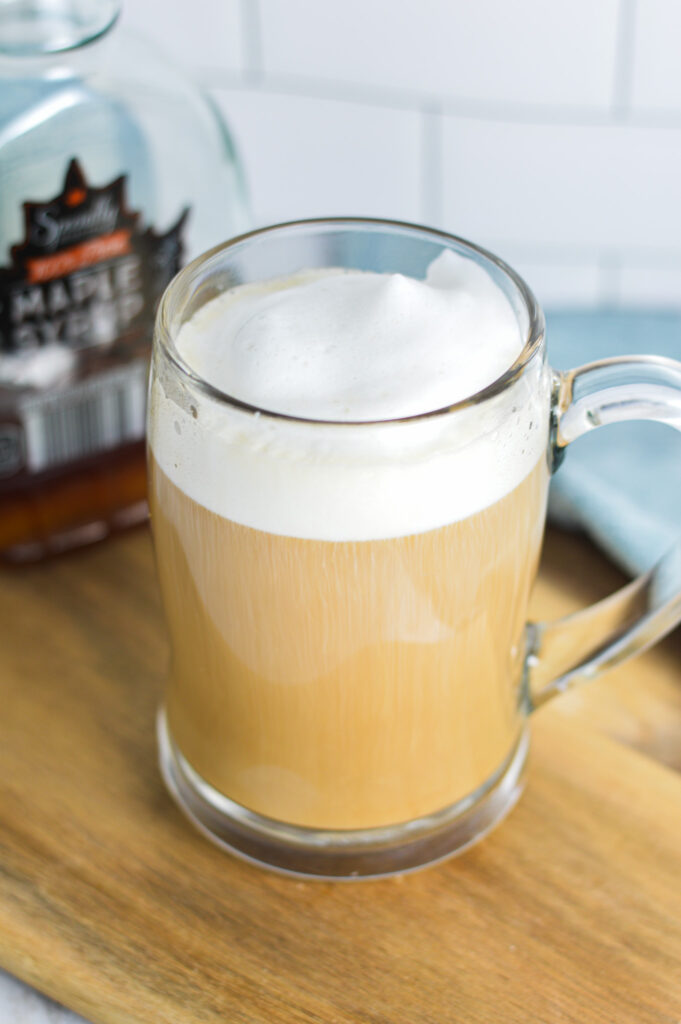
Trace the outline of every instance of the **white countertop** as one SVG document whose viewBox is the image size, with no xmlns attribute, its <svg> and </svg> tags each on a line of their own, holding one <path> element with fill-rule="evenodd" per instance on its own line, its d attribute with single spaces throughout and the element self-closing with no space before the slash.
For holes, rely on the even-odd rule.
<svg viewBox="0 0 681 1024">
<path fill-rule="evenodd" d="M 83 1018 L 65 1009 L 15 978 L 0 970 L 0 1024 L 87 1024 Z"/>
</svg>

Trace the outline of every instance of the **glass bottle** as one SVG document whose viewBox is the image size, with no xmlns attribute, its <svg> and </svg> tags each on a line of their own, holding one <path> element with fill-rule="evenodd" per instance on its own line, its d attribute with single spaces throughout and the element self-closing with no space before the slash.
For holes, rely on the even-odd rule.
<svg viewBox="0 0 681 1024">
<path fill-rule="evenodd" d="M 116 25 L 120 0 L 0 0 L 0 552 L 6 560 L 27 560 L 93 540 L 145 516 L 144 423 L 148 356 L 156 302 L 165 286 L 184 261 L 247 227 L 248 215 L 240 165 L 227 129 L 213 105 L 146 44 Z"/>
</svg>

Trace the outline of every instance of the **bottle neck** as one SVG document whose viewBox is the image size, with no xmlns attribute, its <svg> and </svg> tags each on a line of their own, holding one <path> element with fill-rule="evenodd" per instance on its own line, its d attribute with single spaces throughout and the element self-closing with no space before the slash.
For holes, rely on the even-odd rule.
<svg viewBox="0 0 681 1024">
<path fill-rule="evenodd" d="M 93 42 L 109 31 L 116 21 L 120 12 L 121 0 L 0 0 L 0 56 L 15 57 L 36 57 L 75 49 Z"/>
</svg>

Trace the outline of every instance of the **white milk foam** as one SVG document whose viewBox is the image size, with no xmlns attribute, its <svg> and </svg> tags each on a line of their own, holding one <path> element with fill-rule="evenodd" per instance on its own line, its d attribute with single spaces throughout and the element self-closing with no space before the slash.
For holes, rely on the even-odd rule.
<svg viewBox="0 0 681 1024">
<path fill-rule="evenodd" d="M 332 540 L 367 540 L 409 535 L 458 521 L 494 503 L 521 483 L 545 451 L 548 437 L 549 379 L 539 358 L 511 388 L 479 406 L 410 423 L 310 425 L 250 413 L 205 398 L 181 383 L 155 378 L 151 396 L 150 445 L 161 470 L 190 497 L 212 511 L 247 526 L 293 537 Z M 469 397 L 501 376 L 519 355 L 524 342 L 509 300 L 486 272 L 473 261 L 444 249 L 421 282 L 405 276 L 338 269 L 308 271 L 260 284 L 237 287 L 206 303 L 179 331 L 175 348 L 195 373 L 229 395 L 270 412 L 337 421 L 362 421 L 409 416 L 442 408 Z"/>
</svg>

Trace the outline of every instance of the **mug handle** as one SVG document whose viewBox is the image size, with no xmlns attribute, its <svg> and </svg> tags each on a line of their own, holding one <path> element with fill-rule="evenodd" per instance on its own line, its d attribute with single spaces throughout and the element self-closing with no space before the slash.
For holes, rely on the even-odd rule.
<svg viewBox="0 0 681 1024">
<path fill-rule="evenodd" d="M 531 711 L 578 683 L 592 679 L 604 671 L 643 651 L 663 637 L 681 621 L 681 538 L 651 569 L 609 597 L 583 610 L 553 622 L 528 623 L 526 630 L 525 692 Z M 657 356 L 632 356 L 607 359 L 554 375 L 551 446 L 554 469 L 558 467 L 568 444 L 589 431 L 608 424 L 629 420 L 654 420 L 681 429 L 681 362 Z"/>
</svg>

